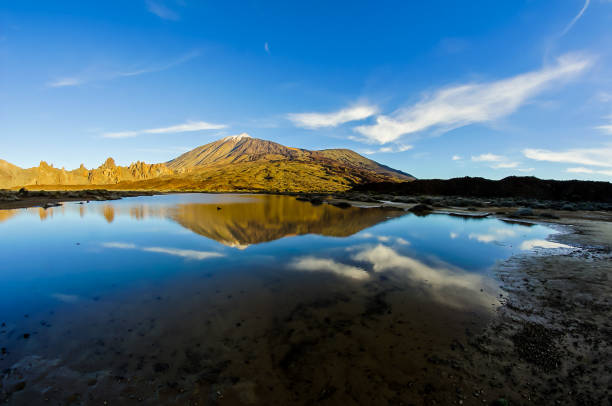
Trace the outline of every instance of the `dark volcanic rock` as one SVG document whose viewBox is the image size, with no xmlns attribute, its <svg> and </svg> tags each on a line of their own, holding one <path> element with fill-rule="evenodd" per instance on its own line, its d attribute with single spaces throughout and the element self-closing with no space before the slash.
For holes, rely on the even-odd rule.
<svg viewBox="0 0 612 406">
<path fill-rule="evenodd" d="M 374 192 L 380 194 L 387 193 L 406 196 L 413 195 L 458 196 L 489 198 L 517 198 L 577 202 L 583 201 L 612 203 L 612 183 L 608 182 L 584 181 L 572 180 L 568 181 L 544 180 L 533 177 L 518 177 L 512 176 L 497 181 L 481 178 L 465 177 L 445 180 L 437 179 L 419 179 L 409 182 L 396 183 L 392 182 L 369 183 L 357 185 L 352 190 L 358 192 Z"/>
<path fill-rule="evenodd" d="M 418 204 L 409 209 L 409 211 L 416 213 L 422 213 L 431 212 L 433 209 L 431 207 L 424 204 Z"/>
</svg>

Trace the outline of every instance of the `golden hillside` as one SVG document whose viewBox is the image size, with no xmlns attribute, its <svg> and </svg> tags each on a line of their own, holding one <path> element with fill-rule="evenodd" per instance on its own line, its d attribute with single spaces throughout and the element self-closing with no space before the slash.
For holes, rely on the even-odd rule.
<svg viewBox="0 0 612 406">
<path fill-rule="evenodd" d="M 128 190 L 189 191 L 227 191 L 315 192 L 347 190 L 358 183 L 388 181 L 394 182 L 415 180 L 412 176 L 385 166 L 346 149 L 333 149 L 314 151 L 288 147 L 269 141 L 252 138 L 244 134 L 225 138 L 194 149 L 166 163 L 150 164 L 136 162 L 127 167 L 117 166 L 110 157 L 100 168 L 89 170 L 83 167 L 70 171 L 56 168 L 43 162 L 36 168 L 22 169 L 5 161 L 0 161 L 0 188 L 15 188 L 25 186 L 41 189 L 77 189 L 84 186 Z"/>
</svg>

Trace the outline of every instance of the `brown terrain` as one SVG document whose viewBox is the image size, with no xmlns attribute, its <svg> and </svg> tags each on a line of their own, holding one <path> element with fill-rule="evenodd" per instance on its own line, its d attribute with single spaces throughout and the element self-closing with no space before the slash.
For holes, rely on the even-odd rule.
<svg viewBox="0 0 612 406">
<path fill-rule="evenodd" d="M 242 135 L 228 137 L 199 147 L 165 163 L 147 164 L 143 162 L 136 162 L 126 167 L 116 165 L 111 157 L 97 169 L 87 169 L 83 166 L 74 170 L 59 169 L 42 161 L 37 168 L 23 169 L 0 159 L 0 188 L 21 188 L 51 190 L 101 188 L 120 190 L 195 191 L 256 191 L 281 192 L 345 191 L 359 183 L 389 181 L 393 182 L 414 180 L 412 176 L 377 163 L 347 149 L 332 149 L 316 151 L 287 147 L 273 142 Z"/>
</svg>

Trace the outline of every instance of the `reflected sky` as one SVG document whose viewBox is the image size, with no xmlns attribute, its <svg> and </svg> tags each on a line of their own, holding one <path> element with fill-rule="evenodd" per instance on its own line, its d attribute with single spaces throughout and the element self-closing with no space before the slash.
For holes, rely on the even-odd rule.
<svg viewBox="0 0 612 406">
<path fill-rule="evenodd" d="M 298 354 L 301 365 L 308 365 L 293 379 L 314 382 L 321 360 L 349 369 L 343 354 L 350 353 L 350 370 L 355 362 L 363 369 L 375 368 L 390 383 L 403 374 L 410 379 L 435 380 L 426 374 L 428 354 L 452 352 L 451 343 L 466 343 L 468 332 L 482 327 L 494 316 L 501 299 L 492 269 L 495 263 L 516 254 L 566 247 L 546 239 L 553 230 L 536 225 L 441 215 L 417 216 L 401 210 L 354 208 L 341 209 L 330 205 L 312 205 L 289 196 L 202 194 L 184 194 L 131 198 L 111 202 L 69 203 L 47 210 L 36 208 L 0 211 L 0 348 L 0 371 L 18 364 L 28 366 L 27 388 L 19 395 L 39 400 L 42 392 L 62 379 L 64 391 L 91 391 L 85 371 L 96 376 L 127 376 L 163 389 L 169 381 L 196 382 L 206 370 L 205 365 L 193 366 L 194 354 L 206 351 L 210 371 L 223 371 L 225 382 L 254 379 L 258 388 L 292 388 L 284 379 L 283 361 L 298 343 L 319 343 Z M 111 379 L 106 387 L 116 395 L 102 394 L 104 399 L 121 397 L 122 386 Z M 147 384 L 138 388 L 144 396 L 157 396 Z M 374 391 L 367 380 L 358 386 Z M 150 404 L 164 403 L 156 398 Z"/>
<path fill-rule="evenodd" d="M 448 289 L 463 290 L 467 298 L 470 290 L 479 291 L 485 283 L 486 271 L 497 261 L 526 250 L 565 247 L 545 240 L 552 230 L 539 226 L 528 227 L 492 219 L 473 219 L 440 215 L 421 217 L 395 210 L 352 208 L 342 209 L 326 204 L 316 206 L 289 196 L 202 194 L 184 194 L 131 198 L 112 202 L 70 203 L 46 210 L 39 208 L 0 211 L 0 231 L 4 237 L 0 253 L 0 303 L 4 310 L 11 309 L 18 313 L 35 311 L 36 307 L 53 305 L 53 301 L 76 302 L 65 298 L 91 298 L 113 289 L 128 289 L 144 281 L 156 280 L 160 283 L 181 273 L 214 272 L 230 272 L 234 269 L 273 267 L 291 272 L 308 272 L 317 278 L 325 274 L 352 282 L 372 280 L 378 273 L 390 273 L 407 282 L 427 282 L 432 298 L 441 298 Z M 461 299 L 453 298 L 453 306 L 459 306 Z"/>
</svg>

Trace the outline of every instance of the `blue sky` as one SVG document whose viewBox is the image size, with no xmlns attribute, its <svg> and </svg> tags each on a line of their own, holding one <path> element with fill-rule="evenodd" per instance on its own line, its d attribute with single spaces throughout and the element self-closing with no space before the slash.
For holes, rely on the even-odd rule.
<svg viewBox="0 0 612 406">
<path fill-rule="evenodd" d="M 163 163 L 185 151 L 224 136 L 243 133 L 291 146 L 311 149 L 350 148 L 380 162 L 423 178 L 469 176 L 500 178 L 511 175 L 532 175 L 544 178 L 612 180 L 612 0 L 523 1 L 333 2 L 293 2 L 162 0 L 107 1 L 103 2 L 4 0 L 0 6 L 0 158 L 24 167 L 36 166 L 41 159 L 68 168 L 99 166 L 108 155 L 123 165 L 135 160 Z"/>
</svg>

